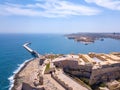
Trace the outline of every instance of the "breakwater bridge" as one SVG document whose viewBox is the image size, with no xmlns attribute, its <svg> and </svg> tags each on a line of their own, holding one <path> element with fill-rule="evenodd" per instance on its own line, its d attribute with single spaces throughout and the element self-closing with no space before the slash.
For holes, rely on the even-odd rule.
<svg viewBox="0 0 120 90">
<path fill-rule="evenodd" d="M 25 43 L 23 46 L 26 50 L 32 54 L 32 56 L 39 58 L 41 56 L 37 51 L 33 50 L 29 47 L 27 46 L 31 44 L 32 43 Z"/>
</svg>

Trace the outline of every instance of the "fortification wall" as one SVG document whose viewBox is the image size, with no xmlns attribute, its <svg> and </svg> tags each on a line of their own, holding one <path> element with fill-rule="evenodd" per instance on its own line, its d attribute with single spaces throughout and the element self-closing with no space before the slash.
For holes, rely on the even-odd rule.
<svg viewBox="0 0 120 90">
<path fill-rule="evenodd" d="M 55 80 L 62 86 L 67 90 L 73 90 L 73 88 L 68 86 L 69 85 L 65 84 L 65 82 L 60 80 L 58 77 L 58 76 L 53 73 L 52 72 L 51 77 Z"/>
<path fill-rule="evenodd" d="M 75 69 L 78 65 L 78 61 L 70 60 L 62 60 L 64 61 L 60 61 L 54 62 L 54 65 L 60 68 L 70 68 L 75 67 Z"/>
<path fill-rule="evenodd" d="M 97 84 L 97 83 L 110 81 L 115 79 L 120 78 L 120 63 L 116 63 L 116 64 L 109 65 L 105 65 L 100 68 L 97 69 L 93 69 L 91 74 L 90 81 L 89 80 L 90 85 Z"/>
<path fill-rule="evenodd" d="M 77 65 L 79 66 L 75 67 L 64 69 L 65 71 L 66 72 L 76 76 L 80 76 L 88 78 L 90 78 L 92 70 L 92 65 Z"/>
</svg>

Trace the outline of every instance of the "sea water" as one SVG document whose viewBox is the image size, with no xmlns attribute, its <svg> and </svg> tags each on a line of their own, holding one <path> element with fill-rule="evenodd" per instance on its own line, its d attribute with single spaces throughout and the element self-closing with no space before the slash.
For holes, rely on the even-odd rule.
<svg viewBox="0 0 120 90">
<path fill-rule="evenodd" d="M 120 52 L 120 40 L 108 39 L 103 40 L 105 41 L 100 41 L 98 40 L 94 42 L 96 43 L 87 44 L 89 45 L 83 45 L 85 44 L 78 42 L 73 41 L 75 40 L 70 40 L 65 37 L 63 36 L 65 35 L 55 34 L 0 34 L 0 90 L 8 90 L 12 84 L 13 80 L 13 75 L 17 72 L 18 72 L 20 68 L 25 64 L 23 63 L 32 58 L 33 58 L 22 46 L 23 44 L 27 42 L 31 42 L 32 43 L 30 47 L 35 50 L 41 54 L 45 54 L 50 53 L 60 54 L 79 53 L 86 53 L 86 54 L 90 52 L 102 53 L 119 52 Z"/>
</svg>

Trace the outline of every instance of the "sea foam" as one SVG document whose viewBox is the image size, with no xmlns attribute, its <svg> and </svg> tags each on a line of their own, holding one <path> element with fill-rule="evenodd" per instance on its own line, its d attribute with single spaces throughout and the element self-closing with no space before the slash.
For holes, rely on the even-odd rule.
<svg viewBox="0 0 120 90">
<path fill-rule="evenodd" d="M 14 80 L 15 82 L 14 78 L 15 76 L 21 69 L 27 62 L 33 59 L 32 57 L 31 59 L 25 60 L 22 64 L 18 64 L 18 68 L 14 71 L 13 70 L 13 75 L 8 78 L 8 79 L 10 82 L 9 86 L 9 90 L 11 90 L 14 85 Z"/>
</svg>

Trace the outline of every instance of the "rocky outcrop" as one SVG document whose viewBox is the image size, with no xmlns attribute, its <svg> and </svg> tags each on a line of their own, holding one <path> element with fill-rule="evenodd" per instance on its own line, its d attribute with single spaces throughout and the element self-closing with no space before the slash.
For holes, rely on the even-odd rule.
<svg viewBox="0 0 120 90">
<path fill-rule="evenodd" d="M 25 65 L 19 72 L 19 73 L 16 74 L 14 80 L 15 78 L 14 88 L 13 86 L 12 90 L 28 90 L 28 89 L 24 89 L 26 85 L 27 87 L 29 84 L 29 87 L 27 88 L 36 88 L 36 85 L 40 85 L 42 83 L 41 80 L 42 79 L 40 75 L 39 66 L 40 68 L 39 64 L 39 60 L 37 57 L 37 59 L 30 61 L 27 63 Z"/>
</svg>

